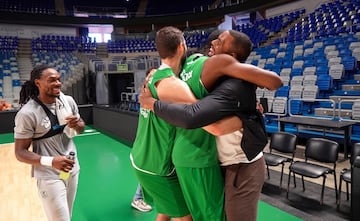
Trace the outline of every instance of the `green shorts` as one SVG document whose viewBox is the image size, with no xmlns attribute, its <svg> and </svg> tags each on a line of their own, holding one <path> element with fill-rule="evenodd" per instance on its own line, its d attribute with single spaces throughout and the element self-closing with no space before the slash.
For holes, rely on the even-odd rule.
<svg viewBox="0 0 360 221">
<path fill-rule="evenodd" d="M 222 175 L 220 167 L 217 165 L 212 167 L 198 168 L 180 167 L 176 167 L 178 178 L 180 182 L 183 193 L 189 209 L 194 221 L 201 221 L 205 220 L 210 221 L 225 221 L 224 198 L 224 184 Z"/>
<path fill-rule="evenodd" d="M 149 203 L 153 203 L 155 208 L 158 213 L 165 214 L 171 217 L 182 217 L 190 214 L 185 202 L 179 183 L 178 179 L 176 175 L 172 176 L 161 176 L 153 175 L 142 172 L 135 169 L 135 173 L 142 187 L 145 201 Z"/>
</svg>

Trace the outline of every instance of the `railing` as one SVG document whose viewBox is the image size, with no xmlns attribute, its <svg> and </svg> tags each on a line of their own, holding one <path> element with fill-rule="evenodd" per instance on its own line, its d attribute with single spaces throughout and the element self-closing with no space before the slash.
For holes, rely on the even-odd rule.
<svg viewBox="0 0 360 221">
<path fill-rule="evenodd" d="M 356 122 L 360 123 L 360 99 L 343 99 L 339 101 L 339 108 L 338 106 L 339 111 L 338 114 L 339 120 L 344 121 L 349 121 Z M 342 105 L 345 103 L 352 103 L 354 105 L 359 105 L 359 117 L 357 114 L 354 118 L 354 107 L 352 107 L 352 114 L 351 118 L 345 118 L 342 116 L 341 115 Z"/>
<path fill-rule="evenodd" d="M 306 115 L 307 116 L 292 114 L 291 109 L 291 102 L 296 100 L 301 101 L 302 101 L 301 105 L 302 105 L 303 105 L 303 102 L 327 102 L 331 103 L 333 108 L 332 107 L 333 112 L 332 117 L 331 119 L 335 119 L 336 115 L 336 104 L 334 100 L 328 99 L 310 99 L 296 98 L 292 98 L 288 100 L 288 104 L 289 110 L 288 109 L 289 115 L 290 116 L 303 117 L 307 117 L 307 118 L 311 117 L 316 118 L 320 118 L 329 119 L 329 117 L 320 116 L 316 116 Z M 304 106 L 302 106 L 300 107 L 302 108 Z"/>
<path fill-rule="evenodd" d="M 269 112 L 265 113 L 265 115 L 272 116 L 277 116 L 278 119 L 280 119 L 280 117 L 284 117 L 287 116 L 287 109 L 288 111 L 287 103 L 287 99 L 284 97 L 279 97 L 275 99 L 281 100 L 285 101 L 284 102 L 284 111 L 281 113 L 275 112 Z M 280 123 L 278 120 L 278 128 L 280 128 Z M 273 102 L 274 102 L 275 98 L 274 98 Z M 271 108 L 272 110 L 273 111 L 273 108 Z M 271 104 L 273 105 L 273 103 Z"/>
</svg>

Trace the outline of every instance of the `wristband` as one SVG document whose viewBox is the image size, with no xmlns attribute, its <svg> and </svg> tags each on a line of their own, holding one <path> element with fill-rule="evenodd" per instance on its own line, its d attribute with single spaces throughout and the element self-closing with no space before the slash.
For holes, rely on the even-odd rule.
<svg viewBox="0 0 360 221">
<path fill-rule="evenodd" d="M 40 164 L 44 166 L 47 166 L 52 167 L 52 162 L 54 158 L 55 157 L 47 156 L 41 156 L 40 160 Z"/>
</svg>

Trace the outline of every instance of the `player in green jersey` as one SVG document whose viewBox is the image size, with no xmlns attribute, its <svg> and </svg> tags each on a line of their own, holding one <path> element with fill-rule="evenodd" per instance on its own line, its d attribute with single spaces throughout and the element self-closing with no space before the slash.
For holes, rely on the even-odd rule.
<svg viewBox="0 0 360 221">
<path fill-rule="evenodd" d="M 176 131 L 174 126 L 171 125 L 159 118 L 150 110 L 140 109 L 138 127 L 136 137 L 130 157 L 137 177 L 143 189 L 144 197 L 147 202 L 153 201 L 154 207 L 158 214 L 157 221 L 162 221 L 171 219 L 182 221 L 191 221 L 191 216 L 186 204 L 171 159 L 172 150 Z M 196 100 L 189 90 L 183 90 L 185 83 L 176 77 L 174 73 L 179 73 L 182 66 L 182 62 L 186 57 L 186 49 L 185 40 L 181 31 L 172 31 L 158 34 L 156 43 L 162 63 L 155 73 L 153 73 L 148 85 L 153 95 L 157 98 L 173 102 L 179 100 L 183 101 L 182 96 L 191 97 Z M 177 91 L 179 95 L 172 98 L 167 93 L 168 90 L 167 86 L 175 85 L 171 90 Z M 162 35 L 166 35 L 170 38 L 164 41 L 160 40 Z M 170 48 L 166 50 L 162 49 Z"/>
</svg>

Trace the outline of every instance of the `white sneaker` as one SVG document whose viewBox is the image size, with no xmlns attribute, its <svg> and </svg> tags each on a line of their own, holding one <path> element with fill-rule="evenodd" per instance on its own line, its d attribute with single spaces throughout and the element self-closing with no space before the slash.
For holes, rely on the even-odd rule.
<svg viewBox="0 0 360 221">
<path fill-rule="evenodd" d="M 152 207 L 143 201 L 143 199 L 135 199 L 131 202 L 131 206 L 136 209 L 143 212 L 147 212 L 152 210 Z"/>
</svg>

